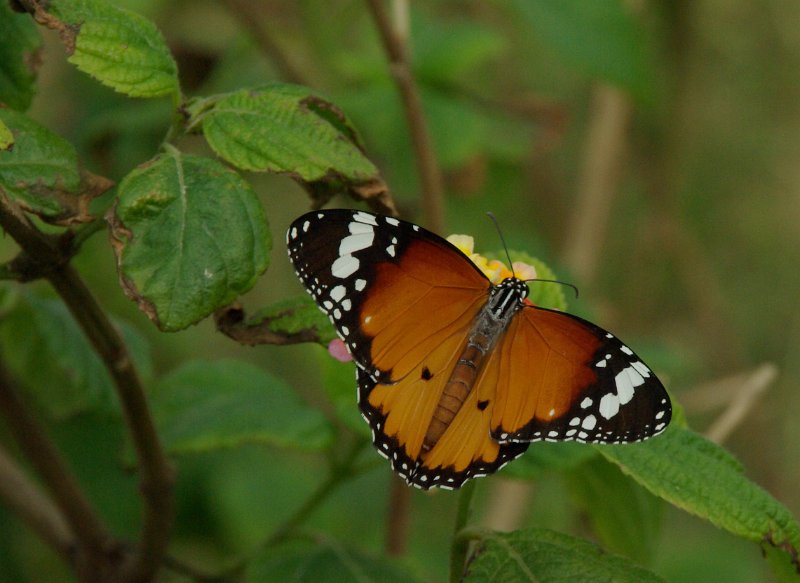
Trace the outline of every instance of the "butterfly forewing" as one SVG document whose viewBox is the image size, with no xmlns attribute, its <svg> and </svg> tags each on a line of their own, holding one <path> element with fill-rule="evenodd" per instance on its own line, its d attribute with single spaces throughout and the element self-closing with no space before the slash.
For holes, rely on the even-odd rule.
<svg viewBox="0 0 800 583">
<path fill-rule="evenodd" d="M 410 484 L 424 488 L 435 486 L 456 488 L 469 478 L 490 474 L 526 450 L 530 442 L 573 440 L 606 443 L 639 441 L 663 431 L 672 416 L 667 392 L 649 368 L 624 344 L 601 328 L 572 315 L 523 304 L 524 292 L 504 295 L 518 305 L 489 342 L 476 331 L 476 323 L 487 319 L 490 294 L 498 292 L 472 261 L 447 241 L 411 223 L 360 211 L 331 210 L 311 212 L 294 221 L 287 233 L 289 255 L 303 284 L 332 322 L 355 360 L 360 410 L 372 428 L 375 447 Z M 518 279 L 505 282 L 525 290 Z"/>
</svg>

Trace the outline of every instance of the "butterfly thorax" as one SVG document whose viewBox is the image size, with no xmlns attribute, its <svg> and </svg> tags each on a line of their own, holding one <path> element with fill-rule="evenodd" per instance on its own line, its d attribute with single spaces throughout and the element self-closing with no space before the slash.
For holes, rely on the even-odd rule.
<svg viewBox="0 0 800 583">
<path fill-rule="evenodd" d="M 523 306 L 523 302 L 528 293 L 528 287 L 524 282 L 516 278 L 507 278 L 501 283 L 490 288 L 489 299 L 476 317 L 461 353 L 446 385 L 427 430 L 423 444 L 424 449 L 429 450 L 436 444 L 461 408 L 474 385 L 486 361 L 486 356 L 505 332 L 513 317 Z M 484 409 L 488 406 L 488 402 L 478 400 L 478 407 Z"/>
</svg>

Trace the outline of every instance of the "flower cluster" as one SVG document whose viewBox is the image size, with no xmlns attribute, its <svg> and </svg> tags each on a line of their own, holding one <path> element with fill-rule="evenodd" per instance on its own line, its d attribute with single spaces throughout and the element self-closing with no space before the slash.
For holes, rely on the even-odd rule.
<svg viewBox="0 0 800 583">
<path fill-rule="evenodd" d="M 510 270 L 505 264 L 498 260 L 489 260 L 485 257 L 474 252 L 474 240 L 472 236 L 455 234 L 447 237 L 448 241 L 469 257 L 472 262 L 488 277 L 493 284 L 498 284 L 507 278 L 514 276 L 522 280 L 534 279 L 537 277 L 535 267 L 523 262 L 513 262 Z"/>
</svg>

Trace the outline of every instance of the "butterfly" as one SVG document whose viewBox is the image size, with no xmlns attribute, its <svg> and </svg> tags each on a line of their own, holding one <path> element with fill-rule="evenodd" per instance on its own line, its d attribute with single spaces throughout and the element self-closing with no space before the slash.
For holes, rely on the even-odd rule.
<svg viewBox="0 0 800 583">
<path fill-rule="evenodd" d="M 528 284 L 512 275 L 495 286 L 472 261 L 450 242 L 416 225 L 394 218 L 355 210 L 333 209 L 310 212 L 293 221 L 287 232 L 288 254 L 303 285 L 332 323 L 355 361 L 359 409 L 371 427 L 375 448 L 409 484 L 421 488 L 458 488 L 468 479 L 491 474 L 526 451 L 532 441 L 575 441 L 596 443 L 638 442 L 663 432 L 671 420 L 670 397 L 651 369 L 618 338 L 592 323 L 568 313 L 537 307 L 527 301 Z"/>
</svg>

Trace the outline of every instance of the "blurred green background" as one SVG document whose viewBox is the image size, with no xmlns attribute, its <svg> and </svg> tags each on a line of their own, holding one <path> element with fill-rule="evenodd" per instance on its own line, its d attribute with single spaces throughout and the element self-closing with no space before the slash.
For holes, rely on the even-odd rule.
<svg viewBox="0 0 800 583">
<path fill-rule="evenodd" d="M 743 417 L 723 443 L 743 461 L 747 475 L 800 515 L 800 310 L 800 26 L 800 4 L 791 0 L 738 2 L 674 0 L 617 2 L 442 2 L 411 6 L 410 47 L 447 190 L 447 231 L 474 234 L 479 251 L 498 249 L 497 237 L 484 211 L 494 211 L 510 246 L 542 258 L 582 292 L 569 308 L 620 334 L 658 371 L 700 433 L 712 428 L 730 402 L 753 388 L 746 378 L 765 363 L 778 373 L 763 393 L 743 405 Z M 193 1 L 129 0 L 119 3 L 155 21 L 178 60 L 183 89 L 189 97 L 290 80 L 318 89 L 344 109 L 361 131 L 370 157 L 380 166 L 406 219 L 423 220 L 407 129 L 374 27 L 362 2 L 342 0 Z M 255 447 L 179 459 L 179 526 L 174 549 L 207 566 L 251 548 L 306 498 L 323 476 L 321 458 Z M 37 95 L 30 115 L 74 143 L 89 170 L 117 180 L 154 154 L 170 122 L 168 101 L 138 101 L 118 95 L 72 69 L 55 34 L 43 30 L 46 42 Z M 104 232 L 91 239 L 76 263 L 105 307 L 137 328 L 151 341 L 156 374 L 165 374 L 189 357 L 246 359 L 282 377 L 312 402 L 324 399 L 321 368 L 307 363 L 325 358 L 321 348 L 310 346 L 244 348 L 218 335 L 210 321 L 178 334 L 160 334 L 119 290 L 112 253 Z M 653 545 L 653 569 L 670 581 L 762 581 L 770 578 L 757 548 L 670 507 L 665 514 L 662 535 Z M 117 456 L 123 439 L 116 425 L 102 416 L 83 414 L 53 424 L 52 429 L 96 503 L 118 533 L 136 532 L 139 518 L 135 476 L 120 468 Z M 383 547 L 390 472 L 383 462 L 342 488 L 311 520 L 312 525 L 377 552 Z M 272 225 L 275 248 L 270 269 L 244 301 L 251 306 L 263 305 L 301 291 L 284 254 L 284 229 L 309 206 L 305 193 L 289 179 L 250 174 Z M 414 491 L 407 562 L 424 578 L 444 581 L 455 497 L 445 492 L 427 495 Z M 0 579 L 42 581 L 67 577 L 62 568 L 5 509 L 0 507 Z M 518 522 L 587 534 L 566 475 L 538 480 Z M 477 520 L 481 518 L 491 497 L 490 479 L 480 481 Z M 2 240 L 3 259 L 13 256 L 13 243 Z M 195 145 L 190 137 L 181 146 L 190 151 Z"/>
</svg>

